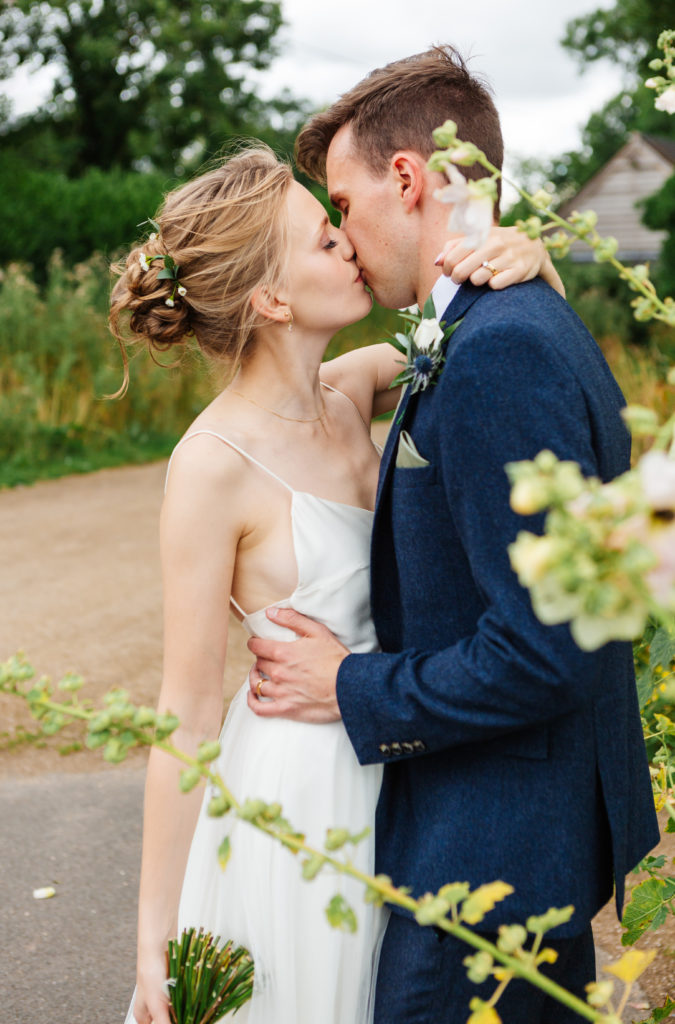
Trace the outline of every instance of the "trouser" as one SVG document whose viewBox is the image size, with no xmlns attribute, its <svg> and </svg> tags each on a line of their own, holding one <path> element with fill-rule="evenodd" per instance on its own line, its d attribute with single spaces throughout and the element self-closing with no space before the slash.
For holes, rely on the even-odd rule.
<svg viewBox="0 0 675 1024">
<path fill-rule="evenodd" d="M 471 1012 L 468 1005 L 475 995 L 487 1002 L 498 984 L 493 977 L 478 986 L 468 980 L 463 959 L 476 951 L 455 937 L 430 927 L 423 927 L 407 917 L 392 913 L 382 945 L 377 981 L 375 1008 L 375 1024 L 466 1024 Z M 580 1024 L 582 1018 L 526 981 L 515 979 L 509 983 L 495 1007 L 504 1024 Z M 543 945 L 556 950 L 559 958 L 554 965 L 543 965 L 539 970 L 580 998 L 585 999 L 585 984 L 595 980 L 595 956 L 591 925 L 580 936 L 556 941 L 544 941 Z M 497 936 L 484 935 L 493 943 Z"/>
</svg>

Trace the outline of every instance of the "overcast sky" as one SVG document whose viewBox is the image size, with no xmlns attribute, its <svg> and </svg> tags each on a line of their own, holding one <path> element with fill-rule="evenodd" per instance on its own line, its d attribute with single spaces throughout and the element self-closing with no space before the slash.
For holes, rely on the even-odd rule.
<svg viewBox="0 0 675 1024">
<path fill-rule="evenodd" d="M 617 91 L 621 82 L 616 68 L 603 62 L 581 75 L 574 59 L 559 45 L 568 19 L 613 4 L 613 0 L 548 0 L 534 5 L 531 0 L 325 0 L 281 0 L 286 24 L 280 35 L 281 55 L 270 70 L 256 77 L 261 92 L 269 96 L 285 86 L 319 104 L 328 103 L 374 67 L 421 50 L 436 42 L 453 42 L 465 56 L 472 56 L 471 67 L 486 74 L 493 86 L 502 121 L 507 149 L 507 165 L 518 157 L 551 155 L 578 146 L 581 128 L 589 114 Z M 28 77 L 24 73 L 11 82 L 0 83 L 0 89 L 12 98 L 17 114 L 37 106 L 49 83 L 45 74 Z"/>
</svg>

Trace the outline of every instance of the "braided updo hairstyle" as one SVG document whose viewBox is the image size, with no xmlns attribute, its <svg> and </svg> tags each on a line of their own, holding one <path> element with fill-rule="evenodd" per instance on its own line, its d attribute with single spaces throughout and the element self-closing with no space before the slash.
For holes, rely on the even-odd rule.
<svg viewBox="0 0 675 1024">
<path fill-rule="evenodd" d="M 183 344 L 193 334 L 203 352 L 224 361 L 232 372 L 242 362 L 257 326 L 264 322 L 250 302 L 254 291 L 262 285 L 274 293 L 285 272 L 287 228 L 284 203 L 293 174 L 288 166 L 277 159 L 270 149 L 258 143 L 255 148 L 246 149 L 166 196 L 155 218 L 160 230 L 156 236 L 134 247 L 124 261 L 112 268 L 120 276 L 112 291 L 109 324 L 121 348 L 124 364 L 124 382 L 119 394 L 125 392 L 129 377 L 126 344 L 145 340 L 151 351 L 162 352 Z M 157 277 L 164 267 L 163 256 L 169 256 L 176 265 L 180 294 L 174 280 Z"/>
</svg>

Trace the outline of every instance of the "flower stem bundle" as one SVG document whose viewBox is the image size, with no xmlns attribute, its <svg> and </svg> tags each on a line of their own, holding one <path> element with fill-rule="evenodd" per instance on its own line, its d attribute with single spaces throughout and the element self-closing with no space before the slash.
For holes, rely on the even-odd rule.
<svg viewBox="0 0 675 1024">
<path fill-rule="evenodd" d="M 247 950 L 228 941 L 224 946 L 218 946 L 219 939 L 200 929 L 189 928 L 179 938 L 169 941 L 167 957 L 169 981 L 170 1015 L 174 1024 L 210 1024 L 237 1010 L 252 997 L 254 963 Z"/>
</svg>

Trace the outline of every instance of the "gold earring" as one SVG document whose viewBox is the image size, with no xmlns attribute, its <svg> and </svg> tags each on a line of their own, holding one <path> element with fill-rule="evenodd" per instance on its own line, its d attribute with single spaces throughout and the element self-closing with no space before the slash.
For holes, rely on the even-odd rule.
<svg viewBox="0 0 675 1024">
<path fill-rule="evenodd" d="M 288 320 L 289 320 L 288 325 L 288 331 L 291 332 L 293 328 L 293 324 L 294 320 L 292 312 L 289 310 L 287 314 Z"/>
</svg>

